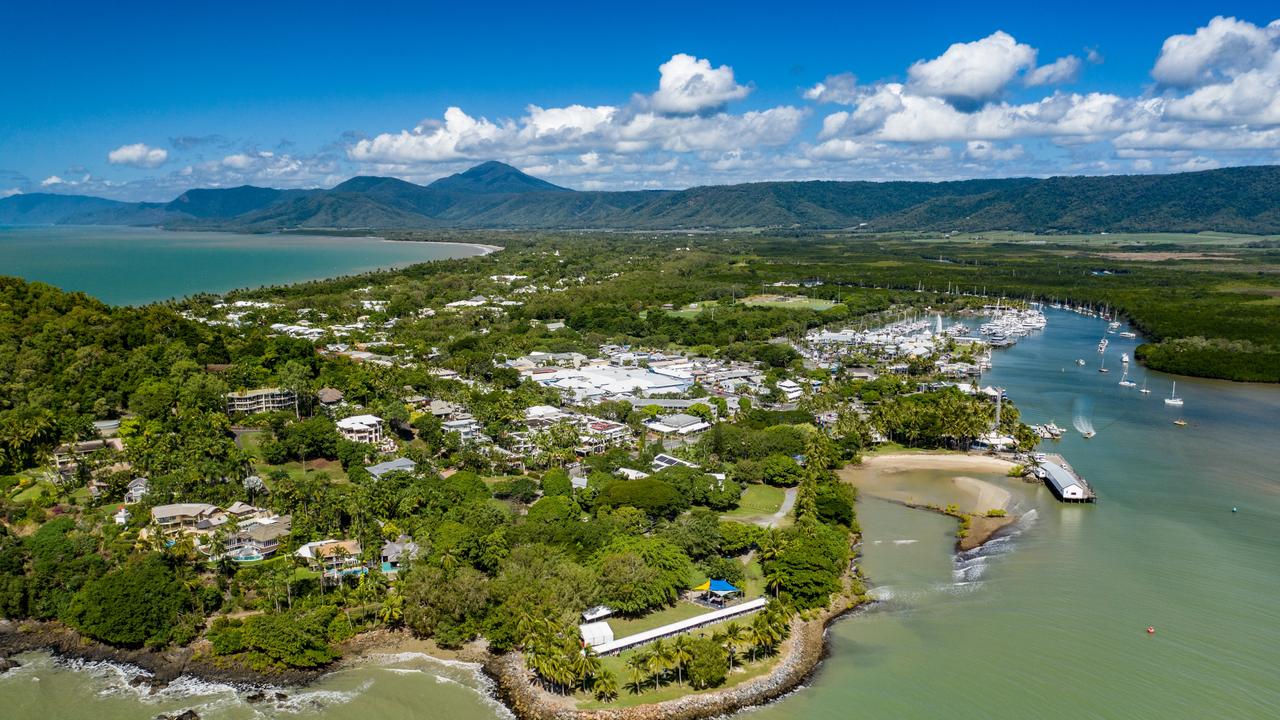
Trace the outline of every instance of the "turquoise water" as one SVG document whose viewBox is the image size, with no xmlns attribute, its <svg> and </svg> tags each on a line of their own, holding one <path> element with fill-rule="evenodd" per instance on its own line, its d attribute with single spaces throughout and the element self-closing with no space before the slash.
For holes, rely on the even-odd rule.
<svg viewBox="0 0 1280 720">
<path fill-rule="evenodd" d="M 1187 403 L 1180 413 L 1163 406 L 1172 378 L 1151 372 L 1149 397 L 1118 388 L 1119 373 L 1098 374 L 1095 346 L 1106 325 L 1067 313 L 1051 313 L 1048 330 L 995 355 L 995 370 L 982 382 L 1005 386 L 1031 423 L 1052 420 L 1067 427 L 1078 412 L 1099 432 L 1091 441 L 1073 433 L 1055 445 L 1095 487 L 1101 500 L 1093 506 L 1058 504 L 1042 486 L 1006 481 L 1021 520 L 1011 536 L 957 559 L 952 552 L 955 524 L 949 519 L 871 499 L 860 501 L 865 569 L 884 601 L 833 626 L 830 657 L 807 687 L 768 707 L 744 712 L 754 720 L 881 718 L 1014 718 L 1055 719 L 1280 718 L 1280 388 L 1178 379 L 1178 391 Z M 268 717 L 474 720 L 508 716 L 486 696 L 487 684 L 471 669 L 411 658 L 376 661 L 330 676 L 282 707 L 249 706 L 230 688 L 202 685 L 149 699 L 122 687 L 119 674 L 109 669 L 72 672 L 38 655 L 27 668 L 0 678 L 0 716 L 20 718 L 47 717 L 120 720 L 191 706 L 212 720 Z M 1134 344 L 1112 336 L 1108 366 Z M 1079 356 L 1092 363 L 1082 370 L 1071 363 Z M 1179 414 L 1190 423 L 1183 429 L 1171 424 Z M 1135 368 L 1138 384 L 1148 374 Z"/>
<path fill-rule="evenodd" d="M 82 291 L 113 304 L 139 304 L 204 292 L 216 292 L 340 276 L 440 259 L 467 257 L 482 254 L 479 247 L 444 243 L 389 242 L 374 238 L 166 231 L 150 228 L 104 227 L 0 227 L 0 274 L 45 282 L 70 291 Z"/>
</svg>

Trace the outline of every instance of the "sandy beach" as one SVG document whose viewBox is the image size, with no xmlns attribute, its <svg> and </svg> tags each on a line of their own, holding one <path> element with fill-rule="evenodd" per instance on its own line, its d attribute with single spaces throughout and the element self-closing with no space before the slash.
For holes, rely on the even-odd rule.
<svg viewBox="0 0 1280 720">
<path fill-rule="evenodd" d="M 874 497 L 915 505 L 958 505 L 962 512 L 984 514 L 991 509 L 1007 509 L 1012 496 L 1009 490 L 989 480 L 982 479 L 973 475 L 1005 475 L 1015 464 L 994 457 L 977 455 L 932 453 L 904 453 L 868 456 L 861 465 L 847 467 L 840 471 L 841 477 L 855 485 L 860 491 Z"/>
</svg>

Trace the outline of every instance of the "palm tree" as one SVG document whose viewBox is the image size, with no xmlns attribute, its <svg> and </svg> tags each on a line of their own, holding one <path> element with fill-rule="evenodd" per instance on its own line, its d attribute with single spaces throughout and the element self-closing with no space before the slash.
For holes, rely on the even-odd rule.
<svg viewBox="0 0 1280 720">
<path fill-rule="evenodd" d="M 731 621 L 725 625 L 724 629 L 721 635 L 723 644 L 728 656 L 730 672 L 734 669 L 738 648 L 744 641 L 746 637 L 745 629 L 736 621 Z"/>
<path fill-rule="evenodd" d="M 382 623 L 388 626 L 394 626 L 399 624 L 403 619 L 404 599 L 402 595 L 393 588 L 388 593 L 380 609 L 379 616 Z"/>
<path fill-rule="evenodd" d="M 691 642 L 688 636 L 684 634 L 680 634 L 673 639 L 670 650 L 670 655 L 677 671 L 678 678 L 678 682 L 683 684 L 683 669 L 693 658 Z"/>
<path fill-rule="evenodd" d="M 630 674 L 632 690 L 634 694 L 640 694 L 645 680 L 648 678 L 649 670 L 649 660 L 646 653 L 642 651 L 637 651 L 627 659 L 626 665 Z"/>
<path fill-rule="evenodd" d="M 773 594 L 776 599 L 781 589 L 785 584 L 786 575 L 781 569 L 775 568 L 771 568 L 765 575 L 766 586 Z"/>
<path fill-rule="evenodd" d="M 616 699 L 618 695 L 618 689 L 617 680 L 614 674 L 610 671 L 606 669 L 600 669 L 594 677 L 592 684 L 596 699 L 603 702 L 610 702 Z"/>
<path fill-rule="evenodd" d="M 648 652 L 648 665 L 651 672 L 655 678 L 655 685 L 660 686 L 663 675 L 672 664 L 671 653 L 669 647 L 663 639 L 659 638 L 652 643 Z"/>
</svg>

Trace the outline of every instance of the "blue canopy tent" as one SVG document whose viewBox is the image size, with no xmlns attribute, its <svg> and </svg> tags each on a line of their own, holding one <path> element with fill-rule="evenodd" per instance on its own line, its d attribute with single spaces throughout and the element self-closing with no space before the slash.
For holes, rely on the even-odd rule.
<svg viewBox="0 0 1280 720">
<path fill-rule="evenodd" d="M 742 594 L 741 590 L 725 580 L 712 579 L 694 588 L 694 591 L 703 593 L 703 598 L 722 605 L 727 599 L 733 596 Z"/>
</svg>

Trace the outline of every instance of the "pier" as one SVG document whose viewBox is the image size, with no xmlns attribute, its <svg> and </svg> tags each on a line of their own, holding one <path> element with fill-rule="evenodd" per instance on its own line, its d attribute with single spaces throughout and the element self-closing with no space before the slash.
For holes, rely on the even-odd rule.
<svg viewBox="0 0 1280 720">
<path fill-rule="evenodd" d="M 1050 454 L 1045 461 L 1039 463 L 1039 467 L 1042 472 L 1038 474 L 1044 479 L 1045 483 L 1057 498 L 1062 502 L 1075 503 L 1091 503 L 1096 502 L 1096 494 L 1088 483 L 1068 464 L 1063 456 L 1059 454 Z"/>
</svg>

